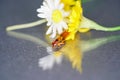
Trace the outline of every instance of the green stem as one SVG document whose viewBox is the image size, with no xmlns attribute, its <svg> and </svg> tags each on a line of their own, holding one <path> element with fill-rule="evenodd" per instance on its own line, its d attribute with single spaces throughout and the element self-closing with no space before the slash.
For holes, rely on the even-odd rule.
<svg viewBox="0 0 120 80">
<path fill-rule="evenodd" d="M 117 27 L 110 28 L 106 28 L 106 31 L 116 31 L 120 30 L 120 26 L 115 26 Z"/>
<path fill-rule="evenodd" d="M 41 24 L 46 22 L 46 20 L 44 19 L 40 20 L 34 22 L 23 24 L 10 26 L 6 28 L 6 31 L 10 31 L 20 29 L 33 27 Z"/>
<path fill-rule="evenodd" d="M 86 28 L 98 30 L 105 31 L 119 31 L 120 30 L 120 26 L 112 27 L 113 28 L 107 27 L 102 26 L 91 20 L 85 17 L 83 17 L 81 23 L 80 28 Z"/>
</svg>

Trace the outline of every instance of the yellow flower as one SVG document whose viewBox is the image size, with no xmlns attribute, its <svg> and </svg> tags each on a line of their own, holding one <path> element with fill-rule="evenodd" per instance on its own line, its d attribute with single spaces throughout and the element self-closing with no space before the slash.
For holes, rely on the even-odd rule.
<svg viewBox="0 0 120 80">
<path fill-rule="evenodd" d="M 73 40 L 77 31 L 82 32 L 86 32 L 90 29 L 86 28 L 81 28 L 79 27 L 83 17 L 82 13 L 83 11 L 81 5 L 81 1 L 75 1 L 75 3 L 74 1 L 75 5 L 73 5 L 71 12 L 69 16 L 68 30 L 69 33 L 70 31 L 70 35 L 65 39 L 67 40 L 72 39 Z"/>
<path fill-rule="evenodd" d="M 61 0 L 61 1 L 64 5 L 64 9 L 68 11 L 68 9 L 69 11 L 74 4 L 75 6 L 75 0 Z"/>
</svg>

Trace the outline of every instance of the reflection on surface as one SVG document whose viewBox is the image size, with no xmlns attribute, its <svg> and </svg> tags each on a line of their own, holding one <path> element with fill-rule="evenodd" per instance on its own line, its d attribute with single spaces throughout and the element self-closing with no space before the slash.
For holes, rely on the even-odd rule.
<svg viewBox="0 0 120 80">
<path fill-rule="evenodd" d="M 44 69 L 42 70 L 52 69 L 52 68 L 56 62 L 57 65 L 58 63 L 59 65 L 62 61 L 62 55 L 56 56 L 54 55 L 56 54 L 49 54 L 49 55 L 39 59 L 39 64 L 38 62 L 39 66 L 40 67 Z M 55 53 L 58 54 L 60 53 Z"/>
<path fill-rule="evenodd" d="M 63 59 L 63 58 L 67 58 L 71 63 L 73 68 L 74 68 L 80 72 L 82 72 L 82 63 L 83 55 L 84 55 L 83 53 L 90 51 L 99 47 L 100 46 L 101 46 L 109 42 L 111 42 L 115 41 L 120 40 L 120 36 L 119 35 L 117 36 L 111 36 L 100 38 L 94 39 L 90 39 L 86 40 L 80 39 L 80 35 L 78 33 L 77 35 L 75 39 L 76 40 L 70 40 L 66 42 L 65 46 L 58 51 L 54 52 L 51 47 L 50 47 L 48 43 L 45 42 L 39 38 L 38 38 L 34 36 L 22 33 L 15 32 L 11 31 L 7 32 L 7 34 L 13 37 L 14 37 L 30 41 L 40 45 L 41 46 L 45 47 L 47 52 L 48 52 L 48 55 L 44 57 L 39 59 L 38 63 L 39 67 L 40 67 L 44 70 L 51 69 L 53 68 L 54 64 L 61 64 L 61 63 Z"/>
<path fill-rule="evenodd" d="M 97 48 L 105 44 L 115 41 L 120 40 L 120 35 L 114 35 L 116 36 L 111 36 L 100 38 L 93 39 L 87 40 L 82 40 L 81 43 L 81 48 L 82 52 L 87 52 Z"/>
<path fill-rule="evenodd" d="M 63 54 L 67 59 L 68 57 L 68 59 L 71 63 L 73 68 L 77 69 L 78 71 L 82 72 L 82 55 L 81 48 L 80 43 L 81 45 L 81 41 L 78 34 L 74 40 L 70 40 L 66 42 L 66 45 L 59 51 L 63 52 Z"/>
<path fill-rule="evenodd" d="M 43 46 L 46 47 L 48 46 L 48 44 L 41 40 L 41 39 L 34 36 L 22 33 L 13 31 L 8 31 L 7 33 L 8 35 L 13 37 L 22 39 L 33 42 L 35 43 Z"/>
</svg>

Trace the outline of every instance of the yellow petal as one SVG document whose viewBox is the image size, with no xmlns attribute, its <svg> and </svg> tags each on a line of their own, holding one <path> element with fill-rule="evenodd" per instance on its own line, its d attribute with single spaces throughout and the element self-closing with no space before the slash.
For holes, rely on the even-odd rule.
<svg viewBox="0 0 120 80">
<path fill-rule="evenodd" d="M 83 32 L 87 32 L 91 29 L 87 28 L 81 28 L 80 27 L 79 32 L 85 33 Z"/>
</svg>

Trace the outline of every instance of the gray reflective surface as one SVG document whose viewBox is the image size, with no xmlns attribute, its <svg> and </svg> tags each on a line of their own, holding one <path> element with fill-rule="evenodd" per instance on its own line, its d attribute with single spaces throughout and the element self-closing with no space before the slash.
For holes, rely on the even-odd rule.
<svg viewBox="0 0 120 80">
<path fill-rule="evenodd" d="M 98 40 L 100 43 L 101 38 L 107 38 L 112 36 L 115 38 L 110 38 L 105 42 L 106 39 L 102 39 L 105 44 L 102 45 L 102 44 L 98 47 L 94 49 L 86 51 L 83 56 L 82 65 L 82 69 L 83 71 L 81 75 L 77 70 L 76 70 L 72 68 L 71 64 L 68 60 L 64 58 L 61 63 L 60 65 L 54 65 L 52 69 L 44 71 L 41 67 L 38 66 L 39 59 L 44 57 L 48 55 L 48 54 L 45 47 L 40 44 L 38 40 L 38 42 L 34 42 L 30 40 L 27 40 L 8 35 L 7 34 L 5 30 L 6 26 L 31 22 L 36 21 L 39 19 L 36 15 L 37 15 L 36 9 L 39 8 L 40 5 L 42 1 L 38 0 L 8 0 L 0 0 L 0 11 L 1 9 L 0 16 L 0 80 L 119 80 L 120 76 L 120 68 L 119 70 L 120 64 L 120 51 L 119 53 L 120 47 L 120 40 L 119 34 L 120 36 L 120 31 L 114 32 L 106 32 L 96 31 L 92 30 L 90 33 L 91 37 L 89 38 L 84 34 L 80 34 L 81 38 L 85 39 L 83 43 L 85 42 L 86 44 L 85 40 L 88 40 L 88 44 L 90 39 L 91 40 L 96 39 L 100 39 Z M 120 9 L 119 11 L 120 5 L 120 0 L 95 0 L 92 2 L 85 3 L 83 4 L 84 12 L 85 10 L 84 15 L 89 18 L 94 20 L 99 23 L 106 26 L 115 26 L 120 25 Z M 49 44 L 48 43 L 45 37 L 46 26 L 44 24 L 40 26 L 27 29 L 16 30 L 16 32 L 27 34 L 42 40 L 47 44 Z M 95 42 L 97 41 L 92 41 Z"/>
</svg>

